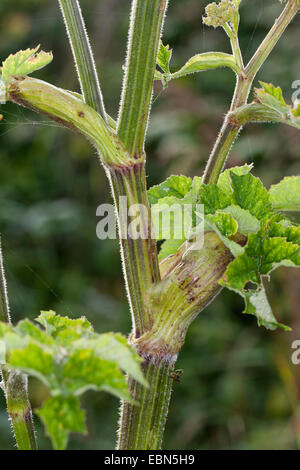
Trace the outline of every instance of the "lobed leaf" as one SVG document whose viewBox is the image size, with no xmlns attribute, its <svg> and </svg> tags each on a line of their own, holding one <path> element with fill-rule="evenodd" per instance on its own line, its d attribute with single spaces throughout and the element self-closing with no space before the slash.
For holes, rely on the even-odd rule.
<svg viewBox="0 0 300 470">
<path fill-rule="evenodd" d="M 81 409 L 78 397 L 72 396 L 67 397 L 58 396 L 47 399 L 43 404 L 42 407 L 36 411 L 46 427 L 46 432 L 51 439 L 53 445 L 56 450 L 62 450 L 66 448 L 69 434 L 71 432 L 79 432 L 85 434 L 86 432 L 84 411 Z"/>
<path fill-rule="evenodd" d="M 291 177 L 286 177 L 279 183 L 275 185 L 271 186 L 269 193 L 270 195 L 270 200 L 274 209 L 282 211 L 300 211 L 300 176 L 293 176 Z"/>
<path fill-rule="evenodd" d="M 33 49 L 21 50 L 15 54 L 11 54 L 2 64 L 2 79 L 5 84 L 10 76 L 15 76 L 24 75 L 28 75 L 46 66 L 53 60 L 53 56 L 51 52 L 46 52 L 42 51 L 38 52 L 39 46 Z"/>
<path fill-rule="evenodd" d="M 187 195 L 191 188 L 192 182 L 191 178 L 181 175 L 173 175 L 168 177 L 166 181 L 158 185 L 154 186 L 148 190 L 148 196 L 150 204 L 153 205 L 157 203 L 161 199 L 168 196 L 174 196 L 177 198 L 182 198 Z"/>
<path fill-rule="evenodd" d="M 128 373 L 136 380 L 145 386 L 148 386 L 141 369 L 141 360 L 136 352 L 127 342 L 126 338 L 119 334 L 108 333 L 100 335 L 95 333 L 91 325 L 85 317 L 74 319 L 57 315 L 52 311 L 42 313 L 35 321 L 23 320 L 14 327 L 0 322 L 0 340 L 5 346 L 5 362 L 8 367 L 18 369 L 41 380 L 48 388 L 51 397 L 38 412 L 44 422 L 56 448 L 65 448 L 69 432 L 84 430 L 83 413 L 80 409 L 77 397 L 89 389 L 103 390 L 128 401 L 132 401 L 124 372 Z M 51 409 L 52 403 L 57 412 Z M 62 409 L 58 414 L 57 409 Z"/>
<path fill-rule="evenodd" d="M 168 74 L 170 73 L 170 68 L 169 64 L 172 57 L 172 49 L 169 48 L 169 45 L 164 46 L 162 42 L 161 41 L 160 45 L 157 58 L 157 63 L 158 65 L 163 71 L 164 72 Z"/>
</svg>

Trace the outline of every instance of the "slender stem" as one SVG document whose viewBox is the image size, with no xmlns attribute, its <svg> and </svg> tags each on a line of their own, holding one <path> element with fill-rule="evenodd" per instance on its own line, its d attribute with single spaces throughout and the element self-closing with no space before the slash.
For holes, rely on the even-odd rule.
<svg viewBox="0 0 300 470">
<path fill-rule="evenodd" d="M 233 31 L 230 26 L 227 23 L 224 27 L 224 29 L 230 39 L 232 51 L 239 69 L 242 70 L 244 69 L 244 64 L 242 55 L 239 43 L 239 39 L 238 36 L 237 31 Z"/>
<path fill-rule="evenodd" d="M 275 46 L 289 24 L 293 19 L 300 8 L 299 0 L 290 0 L 264 40 L 242 73 L 238 75 L 234 94 L 230 110 L 225 119 L 220 132 L 205 169 L 203 179 L 204 184 L 216 184 L 220 174 L 225 164 L 232 146 L 242 128 L 238 123 L 233 123 L 230 118 L 229 114 L 238 108 L 247 104 L 249 94 L 254 80 L 257 73 Z M 231 43 L 236 60 L 243 60 L 239 59 L 240 49 L 232 34 Z M 225 30 L 229 36 L 230 31 Z"/>
<path fill-rule="evenodd" d="M 0 302 L 0 321 L 7 323 L 11 323 L 9 304 L 7 290 L 6 281 L 4 268 L 2 251 L 1 238 L 0 241 L 0 297 L 1 295 Z"/>
<path fill-rule="evenodd" d="M 78 0 L 59 0 L 59 2 L 64 19 L 76 67 L 83 96 L 86 103 L 97 111 L 107 123 L 105 108 L 96 68 L 92 51 L 86 29 L 80 6 Z"/>
<path fill-rule="evenodd" d="M 128 296 L 132 314 L 133 332 L 134 337 L 137 338 L 144 333 L 149 326 L 151 322 L 150 312 L 147 313 L 147 303 L 146 294 L 152 284 L 160 279 L 156 245 L 156 241 L 151 238 L 151 214 L 146 189 L 146 182 L 144 161 L 140 161 L 133 165 L 126 167 L 110 167 L 107 172 L 111 185 L 115 203 L 118 213 L 119 231 L 122 259 Z M 134 237 L 134 232 L 128 233 L 132 224 L 137 215 L 140 219 L 139 236 L 137 232 L 138 238 Z M 137 213 L 129 212 L 136 207 Z"/>
<path fill-rule="evenodd" d="M 173 366 L 167 363 L 162 362 L 158 363 L 146 362 L 143 366 L 145 376 L 149 384 L 149 388 L 145 388 L 133 380 L 129 378 L 129 385 L 132 396 L 139 402 L 138 406 L 123 402 L 121 412 L 119 438 L 117 448 L 121 450 L 157 450 L 161 449 L 162 442 L 171 394 L 173 380 L 171 377 Z"/>
<path fill-rule="evenodd" d="M 168 0 L 133 0 L 132 4 L 131 21 L 129 33 L 128 53 L 126 63 L 124 82 L 120 106 L 118 124 L 118 134 L 130 155 L 141 155 L 144 150 L 144 142 L 150 109 L 154 74 L 159 42 L 161 34 L 165 12 L 167 7 Z"/>
<path fill-rule="evenodd" d="M 1 366 L 1 373 L 3 381 L 3 386 L 5 393 L 8 413 L 12 424 L 17 445 L 19 450 L 34 450 L 37 448 L 32 415 L 30 403 L 28 399 L 27 384 L 27 377 L 23 374 L 17 371 L 8 371 L 5 366 Z M 10 323 L 9 305 L 6 285 L 6 281 L 2 255 L 1 240 L 0 242 L 0 292 L 1 296 L 0 301 L 0 320 L 7 323 Z"/>
<path fill-rule="evenodd" d="M 204 184 L 217 184 L 219 176 L 222 171 L 231 148 L 237 137 L 241 129 L 241 125 L 232 123 L 229 117 L 229 114 L 239 107 L 247 103 L 248 96 L 253 82 L 246 79 L 242 76 L 238 76 L 234 94 L 230 110 L 225 119 L 205 169 L 203 180 Z"/>
<path fill-rule="evenodd" d="M 277 43 L 288 26 L 294 18 L 300 8 L 299 0 L 289 0 L 281 14 L 279 18 L 275 22 L 273 26 L 267 35 L 246 67 L 246 72 L 247 76 L 253 80 L 260 69 L 270 54 Z"/>
</svg>

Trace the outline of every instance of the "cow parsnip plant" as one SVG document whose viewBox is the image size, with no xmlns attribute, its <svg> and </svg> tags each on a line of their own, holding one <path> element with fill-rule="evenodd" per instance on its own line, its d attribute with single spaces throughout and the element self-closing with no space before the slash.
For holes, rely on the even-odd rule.
<svg viewBox="0 0 300 470">
<path fill-rule="evenodd" d="M 300 104 L 294 107 L 286 103 L 279 87 L 262 82 L 254 90 L 255 100 L 248 101 L 256 75 L 283 34 L 300 9 L 300 0 L 284 1 L 282 13 L 247 65 L 243 61 L 238 35 L 242 0 L 224 0 L 207 5 L 203 19 L 205 25 L 224 29 L 231 43 L 232 53 L 210 52 L 193 56 L 178 71 L 171 71 L 172 50 L 160 41 L 168 0 L 133 0 L 123 89 L 117 123 L 106 113 L 98 77 L 78 0 L 59 0 L 74 57 L 82 94 L 67 91 L 27 76 L 52 61 L 52 54 L 34 48 L 11 55 L 1 65 L 0 102 L 10 101 L 45 115 L 62 125 L 82 134 L 95 146 L 110 183 L 120 223 L 119 196 L 127 196 L 129 204 L 143 204 L 147 209 L 142 222 L 144 236 L 137 239 L 121 239 L 121 251 L 126 285 L 132 317 L 132 330 L 129 343 L 119 334 L 96 334 L 86 318 L 74 320 L 59 316 L 52 312 L 42 312 L 35 322 L 24 320 L 14 327 L 10 323 L 4 272 L 1 256 L 1 311 L 0 338 L 5 348 L 2 367 L 3 387 L 18 447 L 22 449 L 36 449 L 31 410 L 27 394 L 27 374 L 39 378 L 48 387 L 49 397 L 37 412 L 57 449 L 65 448 L 69 432 L 85 432 L 84 416 L 78 398 L 87 389 L 105 390 L 122 398 L 118 449 L 157 449 L 161 447 L 174 376 L 174 366 L 190 323 L 224 287 L 241 295 L 246 303 L 244 313 L 256 316 L 258 324 L 272 330 L 277 328 L 290 329 L 275 319 L 264 289 L 264 279 L 278 266 L 300 267 L 300 227 L 288 215 L 289 211 L 300 211 L 300 176 L 288 177 L 267 190 L 249 165 L 223 170 L 232 146 L 243 126 L 250 122 L 280 122 L 300 129 Z M 190 74 L 220 67 L 230 67 L 236 76 L 236 85 L 232 102 L 202 177 L 171 176 L 164 182 L 147 191 L 145 175 L 146 158 L 144 148 L 154 80 L 160 80 L 164 88 L 170 81 Z M 165 240 L 165 227 L 158 231 L 157 239 L 164 240 L 158 255 L 156 241 L 151 236 L 151 208 L 154 222 L 155 214 L 175 203 L 179 208 L 188 203 L 194 208 L 191 215 L 193 229 L 187 238 Z M 199 203 L 204 207 L 204 246 L 198 245 L 197 226 L 202 216 L 197 209 Z M 123 373 L 128 373 L 127 384 Z"/>
</svg>

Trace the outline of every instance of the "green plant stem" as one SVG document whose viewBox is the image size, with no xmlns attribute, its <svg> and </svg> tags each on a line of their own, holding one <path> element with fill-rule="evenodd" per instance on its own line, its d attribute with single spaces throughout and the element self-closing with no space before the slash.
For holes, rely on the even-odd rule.
<svg viewBox="0 0 300 470">
<path fill-rule="evenodd" d="M 117 209 L 121 252 L 127 291 L 132 314 L 133 332 L 133 336 L 136 338 L 143 334 L 149 326 L 151 322 L 151 316 L 147 314 L 146 304 L 147 306 L 146 294 L 152 284 L 160 280 L 156 243 L 151 237 L 151 216 L 146 187 L 146 182 L 144 158 L 132 165 L 120 167 L 108 167 L 107 172 L 111 185 L 115 203 Z M 140 219 L 141 223 L 139 229 L 141 237 L 135 239 L 129 234 L 127 229 L 134 226 L 130 225 L 137 215 Z M 127 211 L 133 208 L 137 204 L 141 205 L 140 209 L 136 206 L 137 213 L 131 213 Z"/>
<path fill-rule="evenodd" d="M 37 448 L 32 415 L 31 406 L 28 398 L 27 385 L 27 377 L 19 371 L 11 370 L 8 374 L 8 378 L 5 384 L 5 390 L 8 412 L 12 425 L 18 449 L 21 450 L 36 450 Z"/>
<path fill-rule="evenodd" d="M 11 421 L 17 445 L 19 450 L 36 450 L 37 446 L 35 437 L 32 413 L 30 403 L 28 399 L 27 384 L 27 377 L 23 374 L 17 371 L 11 370 L 10 372 L 3 364 L 1 367 L 1 372 L 3 383 L 3 388 L 5 393 L 8 413 Z M 1 244 L 0 241 L 0 293 L 1 297 L 0 302 L 0 321 L 10 323 L 9 305 L 7 291 Z"/>
<path fill-rule="evenodd" d="M 245 71 L 248 77 L 253 80 L 260 69 L 285 31 L 288 26 L 294 18 L 297 13 L 300 9 L 300 4 L 299 0 L 289 0 L 286 5 L 284 9 L 279 17 L 275 22 L 273 26 L 251 59 L 246 67 Z"/>
<path fill-rule="evenodd" d="M 64 19 L 76 67 L 83 96 L 86 103 L 97 111 L 107 123 L 105 108 L 94 59 L 81 10 L 78 0 L 59 0 L 59 2 Z"/>
<path fill-rule="evenodd" d="M 228 157 L 230 150 L 243 126 L 231 121 L 230 114 L 238 108 L 247 104 L 249 94 L 254 80 L 261 67 L 273 49 L 292 20 L 300 9 L 300 5 L 298 0 L 290 0 L 285 7 L 280 16 L 276 21 L 268 34 L 244 70 L 238 75 L 233 99 L 230 110 L 225 119 L 220 132 L 205 169 L 203 179 L 204 184 L 216 184 Z M 232 40 L 232 45 L 236 60 L 239 56 L 239 48 Z"/>
<path fill-rule="evenodd" d="M 239 107 L 247 103 L 248 96 L 253 82 L 247 80 L 242 76 L 238 76 L 235 89 L 234 95 L 229 113 L 226 116 L 216 142 L 206 166 L 203 178 L 203 182 L 206 184 L 217 184 L 220 173 L 221 173 L 232 146 L 236 139 L 242 127 L 238 124 L 233 123 L 230 119 L 230 113 Z"/>
<path fill-rule="evenodd" d="M 117 448 L 121 450 L 157 450 L 161 448 L 164 430 L 167 417 L 169 404 L 172 388 L 173 379 L 171 377 L 171 373 L 174 365 L 162 362 L 156 363 L 150 362 L 144 362 L 143 368 L 145 376 L 149 384 L 149 388 L 145 388 L 133 380 L 129 378 L 129 387 L 132 395 L 139 405 L 135 405 L 127 403 L 123 403 L 121 413 L 119 439 Z"/>
<path fill-rule="evenodd" d="M 133 156 L 140 156 L 144 151 L 144 143 L 150 109 L 153 83 L 156 61 L 165 12 L 167 7 L 168 0 L 132 0 L 131 22 L 129 33 L 128 51 L 126 62 L 124 82 L 120 106 L 118 122 L 118 134 L 129 154 Z"/>
</svg>

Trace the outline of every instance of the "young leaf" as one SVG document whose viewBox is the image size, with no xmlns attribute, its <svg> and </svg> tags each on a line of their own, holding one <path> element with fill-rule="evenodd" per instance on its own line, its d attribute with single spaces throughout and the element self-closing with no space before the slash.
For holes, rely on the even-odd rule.
<svg viewBox="0 0 300 470">
<path fill-rule="evenodd" d="M 206 216 L 206 221 L 215 226 L 219 232 L 227 238 L 236 234 L 238 229 L 238 225 L 237 221 L 233 218 L 231 214 L 220 211 L 217 211 L 215 214 Z"/>
<path fill-rule="evenodd" d="M 53 60 L 53 56 L 51 52 L 48 53 L 43 51 L 38 52 L 39 46 L 33 49 L 21 50 L 15 54 L 11 54 L 2 64 L 2 79 L 5 84 L 10 76 L 28 75 L 44 67 L 49 64 Z"/>
<path fill-rule="evenodd" d="M 148 196 L 150 205 L 157 204 L 159 200 L 165 197 L 170 196 L 174 196 L 177 198 L 182 198 L 187 195 L 191 188 L 192 182 L 191 178 L 181 175 L 173 175 L 168 177 L 166 181 L 158 185 L 154 186 L 148 190 Z"/>
<path fill-rule="evenodd" d="M 251 233 L 257 233 L 261 227 L 259 220 L 255 217 L 247 210 L 243 209 L 239 206 L 235 205 L 232 205 L 225 208 L 223 212 L 231 214 L 233 218 L 237 221 L 238 225 L 238 232 L 245 235 L 249 235 Z"/>
<path fill-rule="evenodd" d="M 217 210 L 226 208 L 226 207 L 230 206 L 233 202 L 232 196 L 230 194 L 226 194 L 219 186 L 215 185 L 206 185 L 204 184 L 200 186 L 198 198 L 199 196 L 199 203 L 204 205 L 204 214 L 214 214 Z"/>
<path fill-rule="evenodd" d="M 269 199 L 269 195 L 259 178 L 257 178 L 250 174 L 242 175 L 238 175 L 231 171 L 231 183 L 233 190 L 234 201 L 243 209 L 247 210 L 260 221 L 264 221 L 268 217 L 269 217 L 272 210 L 272 206 Z"/>
<path fill-rule="evenodd" d="M 255 89 L 255 94 L 256 98 L 254 102 L 236 109 L 235 111 L 229 114 L 228 118 L 234 123 L 239 126 L 242 126 L 249 122 L 270 122 L 287 124 L 300 130 L 300 105 L 299 103 L 294 107 L 287 104 L 284 99 L 280 88 L 268 83 L 260 82 L 263 88 L 259 89 Z"/>
<path fill-rule="evenodd" d="M 236 257 L 243 253 L 244 249 L 237 243 L 233 240 L 229 238 L 237 233 L 238 228 L 238 224 L 236 220 L 231 216 L 231 214 L 220 211 L 218 211 L 213 215 L 206 215 L 205 220 L 206 228 L 211 229 L 216 233 L 224 244 L 230 251 L 234 257 Z"/>
<path fill-rule="evenodd" d="M 263 285 L 262 285 L 256 290 L 252 289 L 246 290 L 237 290 L 229 288 L 240 295 L 244 300 L 245 304 L 245 308 L 243 313 L 253 315 L 257 318 L 257 322 L 258 326 L 264 326 L 266 329 L 273 330 L 277 329 L 278 327 L 286 331 L 290 331 L 291 329 L 285 325 L 278 323 L 273 313 L 270 305 Z M 228 286 L 221 281 L 221 285 Z"/>
<path fill-rule="evenodd" d="M 269 193 L 270 195 L 270 200 L 272 204 L 274 209 L 278 210 L 287 211 L 300 211 L 300 176 L 285 177 L 281 182 L 275 185 L 271 186 Z"/>
<path fill-rule="evenodd" d="M 72 396 L 67 397 L 63 396 L 55 396 L 57 397 L 52 397 L 45 401 L 40 409 L 36 411 L 45 425 L 46 431 L 50 438 L 56 450 L 64 450 L 67 445 L 68 437 L 71 432 L 79 432 L 85 434 L 86 432 L 84 411 L 81 409 L 78 397 Z"/>
<path fill-rule="evenodd" d="M 158 65 L 165 73 L 170 74 L 170 66 L 169 66 L 172 55 L 172 49 L 169 48 L 169 45 L 164 46 L 162 42 L 161 41 L 160 45 L 157 58 L 157 63 Z"/>
<path fill-rule="evenodd" d="M 253 168 L 253 164 L 247 165 L 249 164 L 246 164 L 242 166 L 238 166 L 230 168 L 221 173 L 221 174 L 218 181 L 218 187 L 224 191 L 226 193 L 232 193 L 233 190 L 231 184 L 231 174 L 233 173 L 237 175 L 245 175 L 249 173 L 250 173 Z"/>
<path fill-rule="evenodd" d="M 234 72 L 238 73 L 239 69 L 233 56 L 230 54 L 219 52 L 207 52 L 209 53 L 198 54 L 189 59 L 184 66 L 177 71 L 171 74 L 164 74 L 164 80 L 168 82 L 174 79 L 181 78 L 187 75 L 194 73 L 206 71 L 222 67 L 226 67 L 231 68 Z"/>
</svg>

